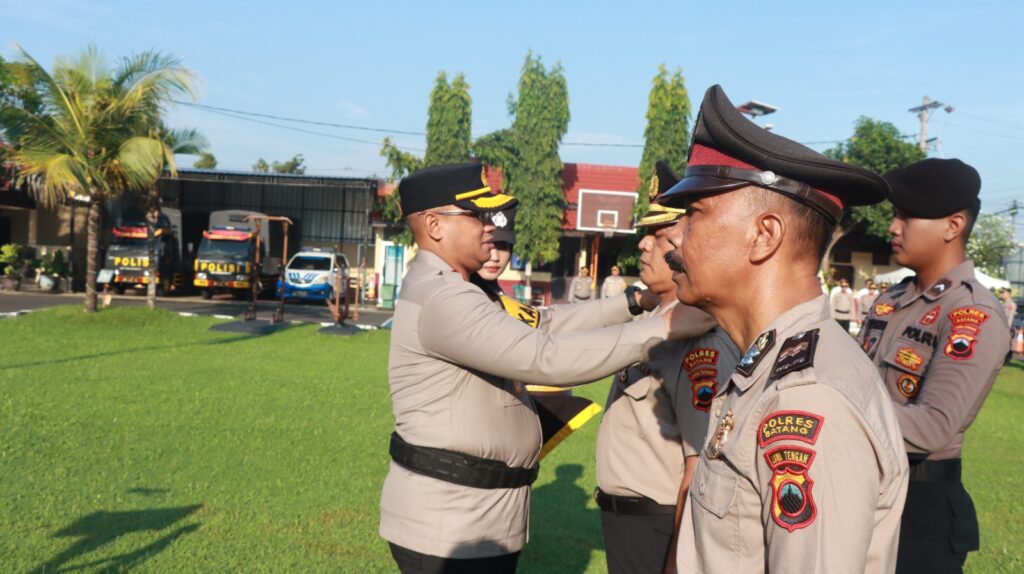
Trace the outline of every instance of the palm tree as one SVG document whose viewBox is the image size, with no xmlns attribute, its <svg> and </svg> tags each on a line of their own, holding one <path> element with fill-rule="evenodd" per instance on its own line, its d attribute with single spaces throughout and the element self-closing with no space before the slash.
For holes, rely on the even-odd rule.
<svg viewBox="0 0 1024 574">
<path fill-rule="evenodd" d="M 147 248 L 147 254 L 149 265 L 149 276 L 150 280 L 147 284 L 147 305 L 149 309 L 154 309 L 156 305 L 157 285 L 156 279 L 158 270 L 158 264 L 156 256 L 156 244 L 155 231 L 161 215 L 161 201 L 156 181 L 149 186 L 146 198 Z M 173 154 L 198 155 L 209 147 L 208 139 L 195 129 L 169 129 L 161 123 L 157 131 L 160 138 Z"/>
<path fill-rule="evenodd" d="M 21 109 L 12 120 L 19 132 L 14 159 L 20 170 L 19 180 L 35 180 L 43 205 L 53 205 L 70 196 L 83 195 L 88 199 L 87 235 L 86 312 L 96 311 L 96 283 L 98 247 L 103 202 L 127 191 L 149 189 L 165 168 L 176 174 L 173 150 L 158 136 L 159 119 L 166 105 L 179 95 L 193 96 L 197 77 L 175 57 L 151 51 L 124 58 L 114 68 L 107 67 L 94 46 L 72 59 L 57 59 L 51 74 L 20 48 L 22 60 L 39 74 L 38 90 L 42 105 L 36 113 Z"/>
</svg>

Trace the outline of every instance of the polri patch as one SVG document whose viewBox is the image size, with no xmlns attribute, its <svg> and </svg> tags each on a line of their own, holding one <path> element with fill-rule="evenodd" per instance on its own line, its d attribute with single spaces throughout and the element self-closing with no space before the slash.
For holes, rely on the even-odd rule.
<svg viewBox="0 0 1024 574">
<path fill-rule="evenodd" d="M 791 372 L 798 371 L 812 366 L 819 333 L 818 328 L 801 332 L 785 340 L 780 349 L 771 373 L 771 378 L 779 378 Z"/>
<path fill-rule="evenodd" d="M 902 347 L 897 350 L 895 361 L 897 364 L 912 370 L 915 371 L 919 370 L 923 362 L 923 360 L 913 347 Z"/>
<path fill-rule="evenodd" d="M 770 513 L 774 522 L 791 533 L 809 525 L 816 519 L 816 506 L 813 499 L 812 490 L 814 482 L 808 474 L 815 455 L 814 450 L 793 446 L 782 446 L 765 453 L 765 458 L 773 473 L 769 480 L 769 484 L 772 490 L 772 496 Z"/>
<path fill-rule="evenodd" d="M 688 371 L 692 371 L 695 367 L 703 365 L 713 366 L 717 364 L 719 355 L 719 350 L 711 348 L 697 348 L 686 354 L 683 360 L 683 367 Z"/>
<path fill-rule="evenodd" d="M 919 393 L 921 388 L 920 377 L 918 376 L 905 373 L 901 373 L 896 382 L 897 389 L 901 395 L 909 399 L 915 398 Z"/>
<path fill-rule="evenodd" d="M 825 417 L 812 413 L 800 411 L 777 411 L 766 416 L 759 425 L 758 438 L 759 447 L 763 448 L 767 445 L 780 440 L 793 439 L 814 445 L 819 435 Z"/>
<path fill-rule="evenodd" d="M 769 350 L 774 346 L 776 335 L 776 331 L 773 329 L 761 334 L 748 349 L 735 369 L 746 378 L 752 375 L 753 371 Z"/>
</svg>

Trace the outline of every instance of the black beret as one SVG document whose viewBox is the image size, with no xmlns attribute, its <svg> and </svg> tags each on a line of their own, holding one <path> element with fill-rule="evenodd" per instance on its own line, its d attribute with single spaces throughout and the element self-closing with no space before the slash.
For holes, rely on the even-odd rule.
<svg viewBox="0 0 1024 574">
<path fill-rule="evenodd" d="M 495 228 L 493 235 L 493 242 L 504 242 L 514 246 L 516 241 L 515 230 L 514 226 L 515 222 L 516 209 L 506 209 L 491 214 L 491 221 Z"/>
<path fill-rule="evenodd" d="M 943 159 L 929 158 L 902 168 L 890 171 L 884 175 L 891 188 L 890 199 L 893 205 L 912 217 L 927 219 L 941 218 L 971 207 L 978 201 L 981 185 L 980 176 L 974 168 L 958 159 Z"/>
<path fill-rule="evenodd" d="M 667 192 L 660 202 L 670 206 L 695 196 L 728 191 L 753 184 L 788 196 L 815 209 L 834 222 L 840 220 L 844 207 L 879 203 L 887 197 L 889 189 L 885 179 L 869 170 L 828 158 L 803 145 L 762 128 L 744 117 L 726 96 L 720 85 L 714 85 L 707 90 L 696 121 L 688 159 L 688 166 L 681 182 Z"/>
<path fill-rule="evenodd" d="M 464 209 L 480 213 L 487 213 L 515 207 L 519 201 L 509 195 L 493 193 L 487 182 L 483 165 L 476 163 L 438 165 L 419 170 L 407 176 L 400 182 L 398 190 L 402 212 L 406 215 L 442 206 L 453 204 Z"/>
</svg>

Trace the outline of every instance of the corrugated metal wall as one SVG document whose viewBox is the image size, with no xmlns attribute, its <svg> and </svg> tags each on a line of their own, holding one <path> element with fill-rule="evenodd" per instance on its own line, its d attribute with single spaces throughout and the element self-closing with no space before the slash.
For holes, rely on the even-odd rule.
<svg viewBox="0 0 1024 574">
<path fill-rule="evenodd" d="M 368 216 L 376 193 L 376 184 L 371 180 L 328 180 L 320 185 L 297 181 L 293 183 L 274 178 L 267 182 L 217 181 L 186 179 L 162 180 L 162 190 L 167 204 L 177 206 L 184 212 L 209 212 L 225 209 L 243 209 L 257 211 L 270 215 L 290 217 L 298 226 L 301 242 L 316 242 L 364 244 L 372 243 L 373 238 Z"/>
</svg>

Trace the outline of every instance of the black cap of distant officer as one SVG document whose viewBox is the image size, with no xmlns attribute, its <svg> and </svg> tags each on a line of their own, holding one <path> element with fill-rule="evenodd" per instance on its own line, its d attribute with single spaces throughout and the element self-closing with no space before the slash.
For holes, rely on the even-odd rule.
<svg viewBox="0 0 1024 574">
<path fill-rule="evenodd" d="M 513 208 L 518 204 L 518 200 L 508 195 L 494 193 L 487 183 L 484 166 L 478 163 L 462 163 L 439 165 L 419 170 L 405 177 L 399 184 L 398 190 L 402 214 L 406 215 L 448 205 L 454 205 L 460 208 L 480 213 L 490 213 Z"/>
<path fill-rule="evenodd" d="M 910 217 L 925 219 L 935 219 L 945 217 L 965 209 L 977 212 L 980 208 L 979 196 L 981 185 L 980 176 L 974 168 L 958 159 L 943 159 L 929 158 L 899 169 L 888 172 L 884 176 L 891 188 L 890 199 L 894 206 Z"/>
<path fill-rule="evenodd" d="M 729 191 L 752 185 L 757 186 L 782 194 L 819 212 L 834 224 L 841 220 L 845 207 L 878 203 L 885 199 L 889 191 L 888 185 L 882 177 L 866 169 L 828 158 L 803 145 L 762 128 L 744 117 L 729 100 L 720 86 L 714 85 L 706 91 L 696 122 L 689 152 L 687 168 L 681 181 L 661 197 L 658 202 L 670 206 L 684 205 L 696 197 Z"/>
<path fill-rule="evenodd" d="M 495 228 L 493 235 L 493 241 L 496 243 L 503 242 L 513 246 L 516 242 L 515 227 L 515 221 L 516 209 L 505 209 L 491 214 L 491 221 Z"/>
</svg>

